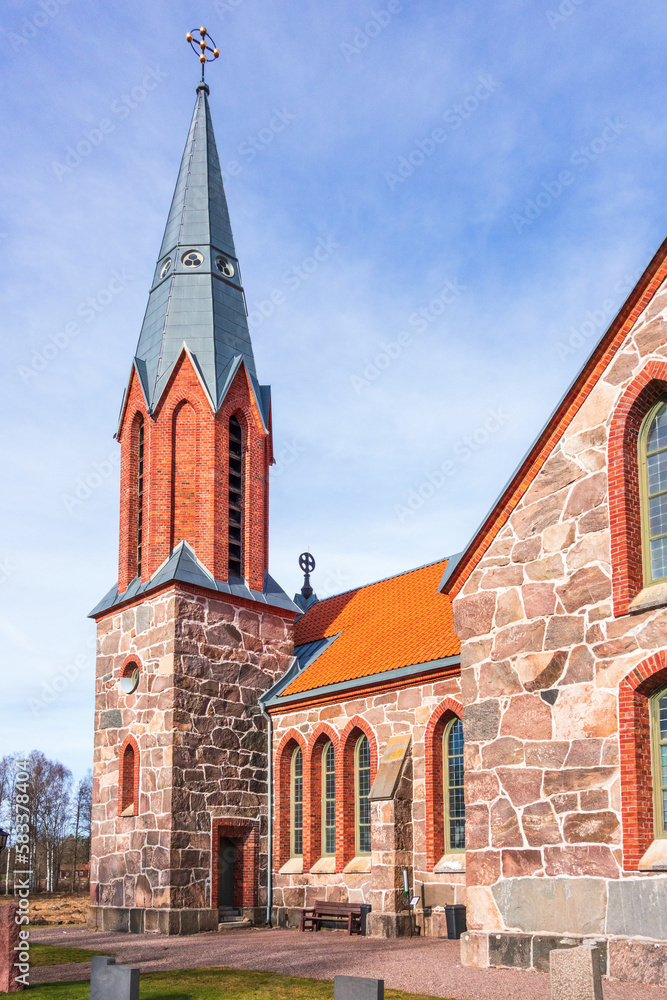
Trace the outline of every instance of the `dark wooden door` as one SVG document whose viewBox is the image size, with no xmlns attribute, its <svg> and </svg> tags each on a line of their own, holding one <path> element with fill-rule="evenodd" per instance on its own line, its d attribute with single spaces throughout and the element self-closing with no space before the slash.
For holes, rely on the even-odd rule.
<svg viewBox="0 0 667 1000">
<path fill-rule="evenodd" d="M 219 842 L 218 893 L 218 907 L 234 907 L 234 865 L 235 841 L 229 838 L 221 837 Z"/>
</svg>

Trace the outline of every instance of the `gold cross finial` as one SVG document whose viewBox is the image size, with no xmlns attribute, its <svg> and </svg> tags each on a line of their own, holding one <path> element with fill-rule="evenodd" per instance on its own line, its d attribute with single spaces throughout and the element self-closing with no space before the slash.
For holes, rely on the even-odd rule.
<svg viewBox="0 0 667 1000">
<path fill-rule="evenodd" d="M 199 27 L 187 33 L 186 39 L 197 54 L 199 49 L 199 60 L 202 66 L 202 81 L 204 81 L 204 71 L 206 63 L 214 60 L 218 58 L 220 54 L 211 37 L 208 33 L 206 27 Z M 212 47 L 207 44 L 207 38 L 211 43 Z M 211 52 L 212 56 L 207 56 L 207 52 Z"/>
</svg>

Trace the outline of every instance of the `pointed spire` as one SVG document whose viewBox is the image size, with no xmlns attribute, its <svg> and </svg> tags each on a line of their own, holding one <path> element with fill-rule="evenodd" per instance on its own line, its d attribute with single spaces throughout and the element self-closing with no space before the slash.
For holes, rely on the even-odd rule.
<svg viewBox="0 0 667 1000">
<path fill-rule="evenodd" d="M 202 81 L 197 87 L 197 99 L 173 197 L 135 358 L 135 363 L 150 410 L 154 409 L 185 346 L 198 370 L 215 410 L 219 409 L 233 376 L 242 361 L 246 366 L 261 410 L 264 395 L 258 387 L 244 296 L 208 102 L 209 86 Z"/>
</svg>

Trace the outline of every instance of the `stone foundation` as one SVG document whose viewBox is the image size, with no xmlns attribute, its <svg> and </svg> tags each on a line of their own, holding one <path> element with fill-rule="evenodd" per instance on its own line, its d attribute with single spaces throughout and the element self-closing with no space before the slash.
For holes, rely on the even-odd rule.
<svg viewBox="0 0 667 1000">
<path fill-rule="evenodd" d="M 98 907 L 90 906 L 87 912 L 87 926 L 90 930 L 136 934 L 145 933 L 158 933 L 170 935 L 184 935 L 195 934 L 207 931 L 218 931 L 218 910 L 209 908 L 195 909 L 112 907 Z"/>
<path fill-rule="evenodd" d="M 663 987 L 667 987 L 667 943 L 640 939 L 515 933 L 507 932 L 496 932 L 468 931 L 461 937 L 461 964 L 480 968 L 497 967 L 531 969 L 549 973 L 549 955 L 552 950 L 594 944 L 599 949 L 601 973 L 613 980 Z"/>
</svg>

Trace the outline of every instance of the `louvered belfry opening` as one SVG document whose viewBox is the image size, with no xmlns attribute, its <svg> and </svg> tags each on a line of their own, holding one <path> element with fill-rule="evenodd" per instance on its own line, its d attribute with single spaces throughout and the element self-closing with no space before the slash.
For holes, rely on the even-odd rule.
<svg viewBox="0 0 667 1000">
<path fill-rule="evenodd" d="M 228 570 L 229 576 L 243 577 L 243 515 L 244 493 L 244 465 L 242 428 L 237 418 L 233 415 L 229 421 L 229 497 L 228 520 Z"/>
</svg>

